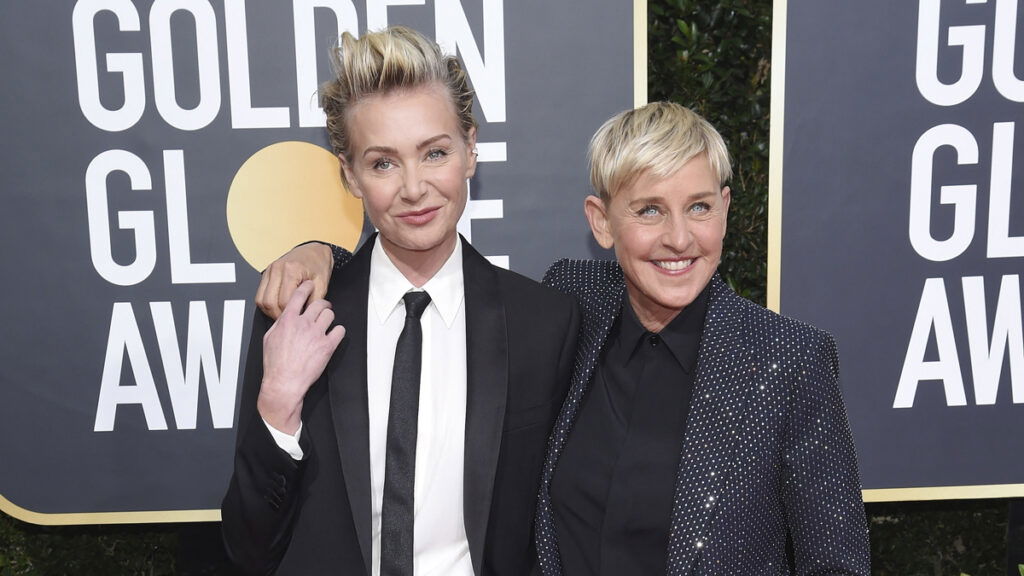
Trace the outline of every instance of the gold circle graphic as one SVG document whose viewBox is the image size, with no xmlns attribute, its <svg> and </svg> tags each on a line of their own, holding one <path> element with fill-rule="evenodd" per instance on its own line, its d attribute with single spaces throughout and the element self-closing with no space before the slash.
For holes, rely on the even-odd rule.
<svg viewBox="0 0 1024 576">
<path fill-rule="evenodd" d="M 256 152 L 237 171 L 228 192 L 226 213 L 229 232 L 238 251 L 254 269 L 261 271 L 274 260 L 298 244 L 310 240 L 321 240 L 354 250 L 362 232 L 364 215 L 361 201 L 348 193 L 341 182 L 339 160 L 324 148 L 305 142 L 287 141 L 270 145 Z"/>
</svg>

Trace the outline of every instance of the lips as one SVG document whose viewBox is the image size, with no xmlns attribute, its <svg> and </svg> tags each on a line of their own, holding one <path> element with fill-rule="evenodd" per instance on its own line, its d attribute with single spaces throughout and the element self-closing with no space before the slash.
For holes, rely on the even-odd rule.
<svg viewBox="0 0 1024 576">
<path fill-rule="evenodd" d="M 690 259 L 676 260 L 654 260 L 651 262 L 661 269 L 670 272 L 680 272 L 689 268 L 693 263 L 695 259 L 691 258 Z"/>
<path fill-rule="evenodd" d="M 401 213 L 397 216 L 401 221 L 411 225 L 423 225 L 433 220 L 435 216 L 439 213 L 440 207 L 432 207 L 423 209 Z"/>
</svg>

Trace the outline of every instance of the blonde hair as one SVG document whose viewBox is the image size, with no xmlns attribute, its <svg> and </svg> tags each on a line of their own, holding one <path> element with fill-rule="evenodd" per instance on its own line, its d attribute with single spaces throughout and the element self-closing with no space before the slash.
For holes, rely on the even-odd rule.
<svg viewBox="0 0 1024 576">
<path fill-rule="evenodd" d="M 654 102 L 636 109 L 621 112 L 604 123 L 591 139 L 588 154 L 591 184 L 603 202 L 609 203 L 616 192 L 633 183 L 646 172 L 660 178 L 668 177 L 694 157 L 705 153 L 712 170 L 718 177 L 720 185 L 724 185 L 732 176 L 728 152 L 722 137 L 712 125 L 692 110 L 672 102 Z"/>
<path fill-rule="evenodd" d="M 474 93 L 469 87 L 466 73 L 456 57 L 443 55 L 438 45 L 418 32 L 404 26 L 392 26 L 376 32 L 368 32 L 358 39 L 346 32 L 341 36 L 340 44 L 331 54 L 336 77 L 319 88 L 320 104 L 326 115 L 329 138 L 334 153 L 349 158 L 349 136 L 346 124 L 346 113 L 362 99 L 368 96 L 418 88 L 436 83 L 444 87 L 453 102 L 463 137 L 467 139 L 470 131 L 478 125 L 472 113 Z"/>
</svg>

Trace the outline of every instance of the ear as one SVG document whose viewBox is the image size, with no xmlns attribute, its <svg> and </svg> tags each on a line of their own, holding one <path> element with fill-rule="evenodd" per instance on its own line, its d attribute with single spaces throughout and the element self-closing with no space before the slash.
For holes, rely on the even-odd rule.
<svg viewBox="0 0 1024 576">
<path fill-rule="evenodd" d="M 348 187 L 349 192 L 355 197 L 362 200 L 363 196 L 358 183 L 354 176 L 353 170 L 352 169 L 344 154 L 339 154 L 338 156 L 340 161 L 342 172 L 343 170 Z"/>
<path fill-rule="evenodd" d="M 723 204 L 723 226 L 722 235 L 724 239 L 727 228 L 728 214 L 731 198 L 731 192 L 730 187 L 726 186 L 722 188 L 721 193 Z"/>
<path fill-rule="evenodd" d="M 607 212 L 608 208 L 602 200 L 598 197 L 590 194 L 585 200 L 584 205 L 585 214 L 590 226 L 593 235 L 598 244 L 606 249 L 611 249 L 614 245 L 614 237 L 610 229 L 610 222 Z"/>
<path fill-rule="evenodd" d="M 469 151 L 465 178 L 467 179 L 471 178 L 475 173 L 477 163 L 478 155 L 476 151 L 476 142 L 477 132 L 475 126 L 468 131 L 466 142 L 468 153 Z"/>
</svg>

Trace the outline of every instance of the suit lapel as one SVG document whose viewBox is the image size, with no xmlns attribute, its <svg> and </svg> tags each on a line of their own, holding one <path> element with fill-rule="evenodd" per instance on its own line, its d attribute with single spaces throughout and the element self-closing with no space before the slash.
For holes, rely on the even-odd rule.
<svg viewBox="0 0 1024 576">
<path fill-rule="evenodd" d="M 464 473 L 464 519 L 474 572 L 480 575 L 495 476 L 501 443 L 508 387 L 508 350 L 505 308 L 496 273 L 492 266 L 463 239 L 463 265 L 466 313 L 467 371 L 467 386 Z"/>
<path fill-rule="evenodd" d="M 330 362 L 327 371 L 331 410 L 344 477 L 344 481 L 365 566 L 365 574 L 371 574 L 372 536 L 367 378 L 367 309 L 370 263 L 370 257 L 375 237 L 371 237 L 333 279 L 328 292 L 328 299 L 332 304 L 336 316 L 335 323 L 346 327 L 346 335 Z"/>
<path fill-rule="evenodd" d="M 690 574 L 694 563 L 707 541 L 710 521 L 720 506 L 719 501 L 728 478 L 734 472 L 736 443 L 751 393 L 751 381 L 754 365 L 747 334 L 745 305 L 716 275 L 713 279 L 699 355 L 694 393 L 678 471 L 671 525 L 668 555 L 668 574 L 672 576 Z"/>
</svg>

